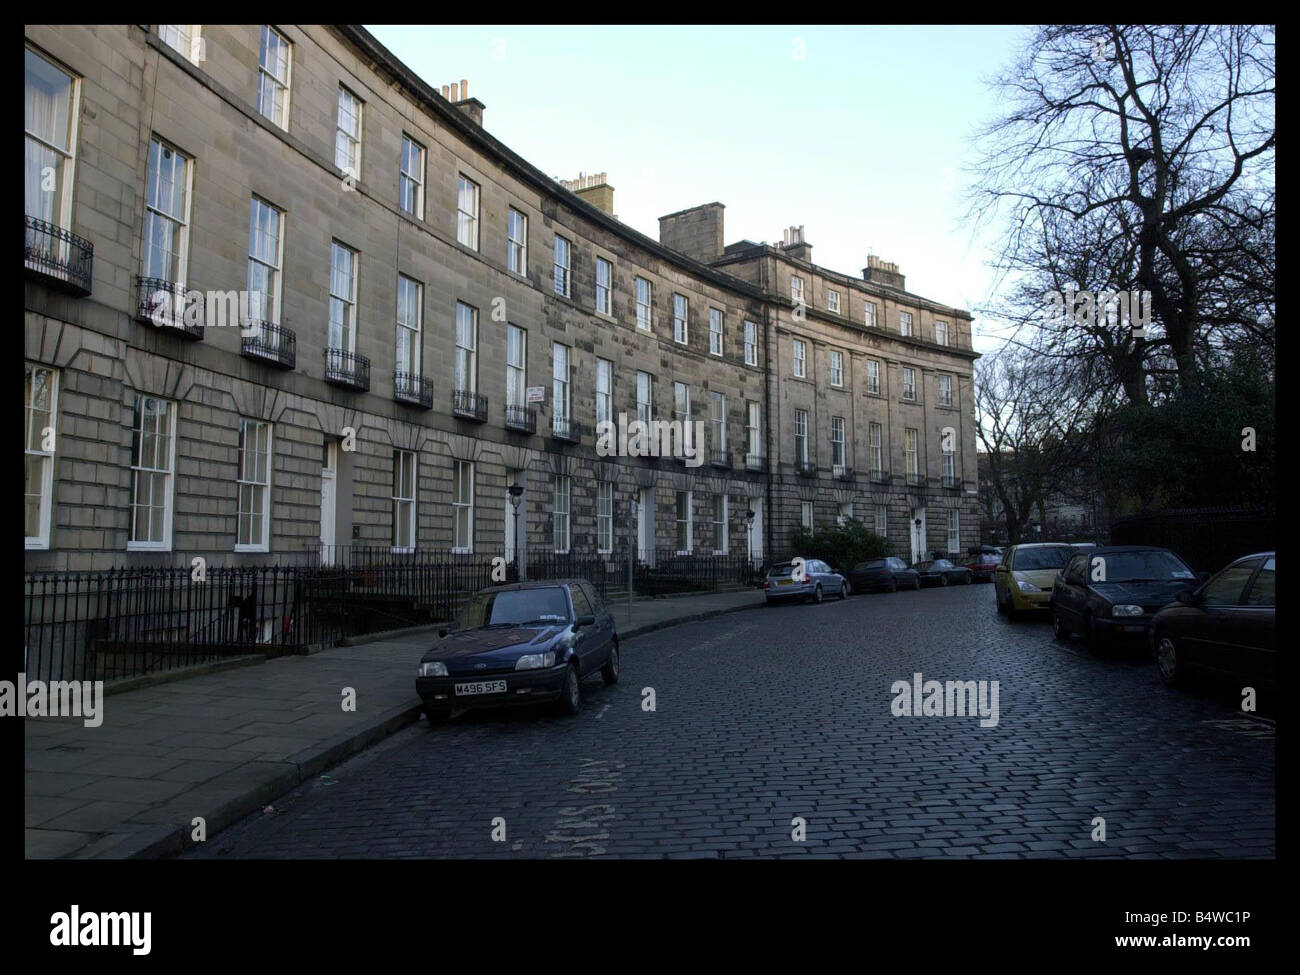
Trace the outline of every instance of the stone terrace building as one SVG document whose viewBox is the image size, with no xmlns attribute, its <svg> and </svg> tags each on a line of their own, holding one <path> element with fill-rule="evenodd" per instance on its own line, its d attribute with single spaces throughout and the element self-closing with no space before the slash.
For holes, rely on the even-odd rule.
<svg viewBox="0 0 1300 975">
<path fill-rule="evenodd" d="M 527 552 L 612 551 L 626 544 L 631 500 L 639 502 L 634 544 L 649 560 L 655 550 L 784 557 L 799 521 L 828 522 L 845 513 L 876 520 L 907 555 L 918 516 L 926 549 L 976 541 L 969 315 L 906 293 L 900 276 L 876 262 L 858 282 L 810 264 L 807 244 L 723 246 L 720 203 L 664 217 L 658 242 L 618 222 L 605 180 L 553 181 L 482 129 L 483 106 L 458 84 L 435 92 L 358 26 L 28 26 L 26 30 L 25 311 L 26 568 L 36 570 L 189 563 L 196 555 L 227 565 L 293 561 L 350 545 L 514 555 L 509 485 L 523 486 L 519 543 Z M 620 415 L 705 421 L 705 463 L 596 455 L 595 423 Z M 941 443 L 945 426 L 956 428 L 946 460 Z M 804 302 L 791 299 L 794 277 L 802 279 Z M 911 334 L 899 334 L 900 315 L 912 315 Z"/>
</svg>

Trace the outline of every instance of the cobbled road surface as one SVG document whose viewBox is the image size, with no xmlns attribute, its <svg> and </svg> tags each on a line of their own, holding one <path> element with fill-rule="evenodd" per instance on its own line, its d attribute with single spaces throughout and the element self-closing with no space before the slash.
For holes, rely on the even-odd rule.
<svg viewBox="0 0 1300 975">
<path fill-rule="evenodd" d="M 276 801 L 273 812 L 257 813 L 184 856 L 265 858 L 848 857 L 903 858 L 992 857 L 1268 858 L 1275 851 L 1274 734 L 1271 723 L 1241 714 L 1237 689 L 1203 682 L 1188 689 L 1164 689 L 1145 653 L 1095 655 L 1076 641 L 1058 642 L 1045 622 L 1010 622 L 995 614 L 992 587 L 978 584 L 753 610 L 658 631 L 623 643 L 620 684 L 587 680 L 582 713 L 568 718 L 542 708 L 472 715 L 430 729 L 424 720 Z M 925 680 L 998 680 L 998 724 L 982 728 L 977 717 L 904 717 L 891 714 L 892 684 L 920 672 Z M 1106 840 L 1093 839 L 1101 817 Z"/>
</svg>

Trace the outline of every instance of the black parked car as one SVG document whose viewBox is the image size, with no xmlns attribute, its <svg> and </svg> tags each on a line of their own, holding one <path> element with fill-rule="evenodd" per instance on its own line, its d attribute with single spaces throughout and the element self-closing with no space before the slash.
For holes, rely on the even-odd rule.
<svg viewBox="0 0 1300 975">
<path fill-rule="evenodd" d="M 880 590 L 897 591 L 899 587 L 919 589 L 921 584 L 919 575 L 905 564 L 900 558 L 888 557 L 860 563 L 849 572 L 848 579 L 854 592 L 876 591 Z"/>
<path fill-rule="evenodd" d="M 1166 684 L 1175 685 L 1190 668 L 1228 674 L 1255 683 L 1273 687 L 1276 677 L 1275 620 L 1275 552 L 1265 552 L 1236 559 L 1193 593 L 1180 594 L 1177 601 L 1156 613 L 1151 630 L 1151 649 L 1160 676 Z"/>
<path fill-rule="evenodd" d="M 581 705 L 580 682 L 599 670 L 607 684 L 617 683 L 619 672 L 619 645 L 613 619 L 587 580 L 562 580 L 519 583 L 485 589 L 475 595 L 459 616 L 455 630 L 440 632 L 440 640 L 422 656 L 415 685 L 430 723 L 461 710 L 518 705 L 557 700 L 564 711 L 576 714 Z"/>
<path fill-rule="evenodd" d="M 1088 645 L 1095 646 L 1117 639 L 1147 637 L 1153 616 L 1181 593 L 1196 588 L 1200 577 L 1180 558 L 1169 549 L 1147 546 L 1106 546 L 1075 552 L 1056 576 L 1049 600 L 1049 610 L 1058 637 L 1066 640 L 1073 631 L 1081 634 Z"/>
<path fill-rule="evenodd" d="M 933 559 L 935 560 L 917 562 L 911 567 L 918 575 L 922 585 L 934 585 L 947 586 L 951 584 L 966 585 L 971 583 L 973 572 L 965 566 L 959 566 L 946 559 Z"/>
</svg>

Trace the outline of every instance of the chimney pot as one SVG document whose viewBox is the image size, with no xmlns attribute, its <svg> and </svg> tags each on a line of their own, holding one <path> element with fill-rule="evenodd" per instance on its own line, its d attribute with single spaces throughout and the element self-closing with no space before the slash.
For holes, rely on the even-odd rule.
<svg viewBox="0 0 1300 975">
<path fill-rule="evenodd" d="M 460 83 L 460 98 L 463 100 L 468 98 L 468 83 L 466 79 L 462 79 Z"/>
</svg>

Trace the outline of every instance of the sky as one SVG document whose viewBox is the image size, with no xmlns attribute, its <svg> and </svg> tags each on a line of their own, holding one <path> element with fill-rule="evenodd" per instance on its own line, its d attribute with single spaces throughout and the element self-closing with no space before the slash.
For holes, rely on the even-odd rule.
<svg viewBox="0 0 1300 975">
<path fill-rule="evenodd" d="M 1029 33 L 1024 27 L 632 27 L 498 27 L 368 26 L 378 40 L 432 87 L 468 79 L 470 96 L 485 103 L 484 128 L 551 177 L 603 172 L 614 189 L 614 212 L 624 223 L 657 240 L 659 216 L 708 202 L 725 204 L 725 240 L 779 241 L 785 227 L 803 225 L 815 263 L 856 277 L 870 253 L 898 264 L 910 292 L 976 313 L 974 349 L 990 353 L 1002 342 L 975 310 L 988 301 L 994 278 L 988 266 L 994 239 L 975 235 L 963 218 L 962 193 L 976 129 L 995 115 L 999 105 L 987 80 L 1008 64 Z"/>
</svg>

